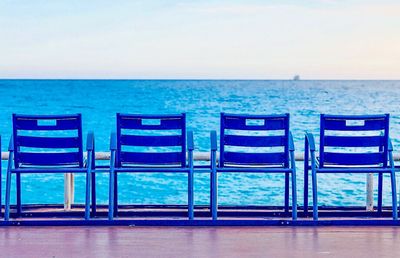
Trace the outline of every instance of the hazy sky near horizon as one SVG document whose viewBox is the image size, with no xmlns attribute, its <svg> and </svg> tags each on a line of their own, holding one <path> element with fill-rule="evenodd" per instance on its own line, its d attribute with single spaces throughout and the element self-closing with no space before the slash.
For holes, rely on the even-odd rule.
<svg viewBox="0 0 400 258">
<path fill-rule="evenodd" d="M 0 78 L 110 78 L 155 79 L 164 78 L 191 79 L 288 79 L 298 74 L 305 79 L 400 79 L 400 0 L 267 0 L 183 1 L 173 0 L 167 1 L 155 0 L 127 1 L 37 0 L 0 0 Z"/>
</svg>

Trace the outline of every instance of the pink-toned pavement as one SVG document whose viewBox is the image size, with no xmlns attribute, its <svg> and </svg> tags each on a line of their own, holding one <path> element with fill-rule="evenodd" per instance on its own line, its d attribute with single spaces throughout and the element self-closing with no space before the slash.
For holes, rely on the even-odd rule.
<svg viewBox="0 0 400 258">
<path fill-rule="evenodd" d="M 206 227 L 202 228 L 178 227 L 9 227 L 0 229 L 0 257 L 352 257 L 400 257 L 400 227 L 277 227 Z"/>
</svg>

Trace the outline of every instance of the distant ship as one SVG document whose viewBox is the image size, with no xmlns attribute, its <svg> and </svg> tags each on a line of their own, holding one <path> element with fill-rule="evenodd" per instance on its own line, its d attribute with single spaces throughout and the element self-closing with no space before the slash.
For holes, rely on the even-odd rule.
<svg viewBox="0 0 400 258">
<path fill-rule="evenodd" d="M 300 80 L 300 76 L 299 75 L 295 75 L 293 78 L 294 81 L 296 81 Z"/>
</svg>

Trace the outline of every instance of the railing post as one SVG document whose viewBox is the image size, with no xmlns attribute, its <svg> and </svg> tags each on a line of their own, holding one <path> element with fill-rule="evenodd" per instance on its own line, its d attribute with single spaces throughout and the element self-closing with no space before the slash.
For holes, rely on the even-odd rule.
<svg viewBox="0 0 400 258">
<path fill-rule="evenodd" d="M 65 173 L 64 176 L 64 210 L 67 210 L 65 211 L 71 210 L 71 207 L 74 201 L 74 175 L 71 173 Z"/>
<path fill-rule="evenodd" d="M 368 173 L 366 176 L 366 210 L 368 211 L 372 211 L 374 210 L 373 197 L 373 175 L 372 173 Z"/>
</svg>

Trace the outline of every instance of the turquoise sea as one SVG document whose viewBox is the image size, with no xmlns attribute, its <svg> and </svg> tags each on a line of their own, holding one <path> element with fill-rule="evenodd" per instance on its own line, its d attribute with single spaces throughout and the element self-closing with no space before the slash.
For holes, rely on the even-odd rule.
<svg viewBox="0 0 400 258">
<path fill-rule="evenodd" d="M 6 151 L 11 131 L 11 113 L 36 114 L 57 114 L 82 113 L 84 131 L 94 130 L 97 151 L 108 151 L 109 135 L 115 126 L 115 116 L 116 112 L 131 113 L 187 113 L 188 130 L 194 130 L 196 151 L 209 151 L 209 130 L 219 130 L 219 112 L 262 114 L 283 113 L 291 113 L 291 129 L 293 133 L 297 152 L 303 152 L 304 132 L 308 130 L 318 135 L 319 113 L 342 114 L 364 114 L 391 113 L 391 133 L 396 153 L 400 153 L 400 81 L 324 81 L 204 80 L 0 80 L 0 133 L 2 137 L 2 151 Z M 119 176 L 120 203 L 133 204 L 186 204 L 186 179 L 183 175 L 159 174 L 131 174 Z M 282 175 L 240 174 L 232 174 L 219 176 L 219 204 L 283 205 L 283 179 Z M 319 179 L 320 205 L 365 205 L 365 175 L 342 175 L 321 175 Z M 63 175 L 23 175 L 22 180 L 22 203 L 63 203 Z M 196 174 L 195 179 L 195 204 L 207 204 L 209 196 L 209 177 L 204 174 Z M 97 182 L 97 197 L 99 203 L 106 203 L 108 196 L 108 174 L 99 174 Z M 84 176 L 76 176 L 75 203 L 83 203 L 84 195 Z M 302 163 L 297 164 L 299 206 L 302 205 L 303 174 Z M 384 203 L 390 205 L 389 180 L 385 178 Z M 2 161 L 3 175 L 2 181 L 4 187 L 6 161 Z"/>
</svg>

